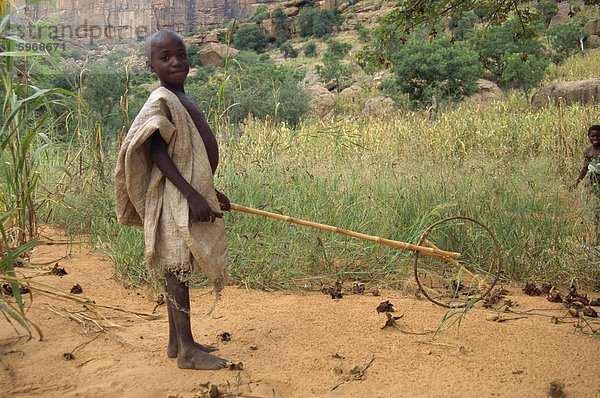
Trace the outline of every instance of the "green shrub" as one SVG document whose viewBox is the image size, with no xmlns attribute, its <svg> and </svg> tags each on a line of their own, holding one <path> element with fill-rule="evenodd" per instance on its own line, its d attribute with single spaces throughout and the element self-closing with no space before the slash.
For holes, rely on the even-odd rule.
<svg viewBox="0 0 600 398">
<path fill-rule="evenodd" d="M 536 11 L 539 13 L 544 20 L 546 28 L 549 25 L 552 19 L 558 12 L 558 6 L 555 1 L 539 1 L 535 6 Z"/>
<path fill-rule="evenodd" d="M 260 53 L 264 51 L 268 43 L 268 39 L 260 27 L 255 24 L 243 26 L 233 34 L 233 46 L 239 50 L 252 50 Z"/>
<path fill-rule="evenodd" d="M 547 36 L 552 49 L 552 57 L 555 63 L 559 63 L 573 54 L 581 51 L 580 43 L 580 39 L 583 35 L 580 24 L 574 23 L 567 23 L 554 26 L 547 31 Z"/>
<path fill-rule="evenodd" d="M 280 50 L 284 55 L 285 58 L 295 58 L 298 56 L 298 52 L 289 42 L 286 42 L 280 46 Z"/>
<path fill-rule="evenodd" d="M 448 26 L 450 29 L 455 39 L 459 41 L 471 39 L 474 34 L 474 28 L 475 24 L 478 20 L 477 15 L 472 11 L 470 11 L 458 16 L 453 15 L 449 20 Z"/>
<path fill-rule="evenodd" d="M 486 30 L 481 31 L 474 39 L 474 48 L 478 53 L 481 62 L 486 69 L 497 76 L 502 76 L 503 72 L 506 67 L 508 57 L 512 54 L 519 53 L 541 57 L 543 48 L 541 42 L 536 38 L 524 36 L 521 26 L 516 18 L 511 18 L 501 25 L 490 27 Z"/>
<path fill-rule="evenodd" d="M 306 57 L 313 57 L 317 55 L 316 51 L 317 49 L 316 44 L 314 41 L 310 40 L 304 45 L 303 50 L 304 53 Z"/>
<path fill-rule="evenodd" d="M 270 14 L 269 10 L 267 6 L 263 4 L 261 4 L 257 6 L 257 7 L 254 14 L 250 19 L 250 21 L 258 24 L 259 23 L 269 18 Z"/>
<path fill-rule="evenodd" d="M 273 44 L 275 48 L 280 48 L 281 45 L 287 42 L 287 40 L 288 40 L 286 36 L 278 36 L 274 42 Z"/>
<path fill-rule="evenodd" d="M 323 65 L 317 65 L 316 68 L 317 73 L 321 81 L 325 83 L 334 80 L 336 81 L 338 90 L 349 81 L 353 73 L 353 67 L 349 64 L 342 64 L 340 61 L 345 58 L 352 45 L 335 39 L 327 39 L 328 48 L 323 57 Z"/>
<path fill-rule="evenodd" d="M 198 58 L 198 53 L 199 49 L 197 45 L 193 43 L 189 43 L 186 48 L 190 65 L 190 67 L 193 67 L 202 66 L 202 61 L 201 63 L 199 56 Z"/>
<path fill-rule="evenodd" d="M 338 22 L 337 17 L 337 11 L 333 9 L 315 9 L 311 7 L 305 7 L 299 14 L 297 20 L 297 25 L 298 31 L 301 37 L 308 37 L 312 36 L 321 37 L 333 31 L 333 26 Z"/>
<path fill-rule="evenodd" d="M 527 55 L 519 53 L 515 53 L 507 56 L 507 64 L 500 79 L 505 83 L 513 83 L 523 90 L 526 96 L 528 97 L 529 91 L 536 86 L 538 82 L 542 80 L 548 67 L 549 61 L 540 57 L 533 55 Z"/>
<path fill-rule="evenodd" d="M 458 43 L 453 44 L 447 36 L 442 36 L 435 39 L 432 43 L 422 40 L 412 38 L 391 55 L 392 66 L 391 70 L 396 76 L 395 89 L 408 94 L 412 105 L 416 107 L 428 106 L 432 103 L 434 95 L 440 101 L 448 101 L 461 99 L 476 92 L 478 88 L 476 81 L 481 75 L 482 69 L 476 53 L 465 45 Z"/>
<path fill-rule="evenodd" d="M 304 78 L 304 74 L 295 68 L 288 68 L 275 65 L 270 59 L 266 62 L 261 62 L 261 58 L 255 53 L 242 50 L 236 57 L 236 62 L 230 64 L 227 72 L 231 75 L 222 85 L 214 81 L 209 84 L 195 87 L 189 90 L 190 96 L 206 110 L 214 110 L 226 108 L 230 124 L 237 124 L 246 120 L 250 115 L 257 119 L 264 120 L 269 117 L 294 125 L 298 123 L 300 119 L 308 110 L 309 95 L 299 86 L 299 82 Z M 222 92 L 220 99 L 215 96 L 214 92 Z M 225 105 L 219 108 L 218 101 Z"/>
<path fill-rule="evenodd" d="M 288 17 L 283 8 L 279 7 L 278 7 L 274 9 L 273 13 L 273 17 L 274 23 L 279 33 L 280 32 L 285 32 L 287 37 L 287 32 L 289 24 L 288 21 Z"/>
</svg>

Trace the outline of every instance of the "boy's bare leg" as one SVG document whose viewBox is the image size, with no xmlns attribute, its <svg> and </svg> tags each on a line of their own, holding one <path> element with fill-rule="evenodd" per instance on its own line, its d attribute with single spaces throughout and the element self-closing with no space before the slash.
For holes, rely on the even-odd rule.
<svg viewBox="0 0 600 398">
<path fill-rule="evenodd" d="M 178 344 L 176 331 L 174 321 L 173 310 L 173 306 L 172 302 L 168 299 L 167 305 L 169 324 L 169 340 L 167 348 L 167 354 L 169 358 L 176 358 L 178 355 Z M 218 350 L 220 348 L 210 345 L 196 343 L 197 348 L 205 352 L 213 352 Z"/>
<path fill-rule="evenodd" d="M 191 369 L 219 369 L 227 366 L 228 361 L 224 359 L 208 354 L 201 346 L 194 341 L 191 333 L 190 316 L 189 290 L 186 284 L 178 280 L 176 276 L 169 272 L 165 273 L 165 289 L 168 297 L 169 312 L 169 345 L 167 350 L 169 357 L 176 351 L 177 359 L 177 363 L 180 368 Z"/>
</svg>

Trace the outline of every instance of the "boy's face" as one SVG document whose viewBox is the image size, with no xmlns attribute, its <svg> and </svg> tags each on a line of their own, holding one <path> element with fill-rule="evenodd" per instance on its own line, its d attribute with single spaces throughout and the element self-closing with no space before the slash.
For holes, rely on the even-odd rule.
<svg viewBox="0 0 600 398">
<path fill-rule="evenodd" d="M 596 130 L 592 130 L 588 135 L 589 141 L 592 145 L 592 146 L 596 148 L 600 148 L 600 131 Z"/>
<path fill-rule="evenodd" d="M 189 71 L 189 62 L 185 46 L 181 40 L 175 36 L 169 36 L 158 42 L 153 43 L 151 49 L 151 55 L 149 61 L 150 70 L 155 73 L 161 81 L 174 85 L 183 85 Z"/>
</svg>

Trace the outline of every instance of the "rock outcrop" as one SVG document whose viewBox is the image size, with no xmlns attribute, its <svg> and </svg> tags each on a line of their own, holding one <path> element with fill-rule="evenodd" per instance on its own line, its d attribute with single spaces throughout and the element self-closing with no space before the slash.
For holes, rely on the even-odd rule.
<svg viewBox="0 0 600 398">
<path fill-rule="evenodd" d="M 594 102 L 600 102 L 600 78 L 577 81 L 554 83 L 543 88 L 534 94 L 531 100 L 532 106 L 538 108 L 548 105 L 548 103 L 558 101 L 558 98 L 562 98 L 564 104 L 568 105 L 576 102 L 584 104 Z"/>
<path fill-rule="evenodd" d="M 39 2 L 29 5 L 26 9 L 26 15 L 33 20 L 55 16 L 59 21 L 56 26 L 58 36 L 85 38 L 96 41 L 104 41 L 125 38 L 145 37 L 150 33 L 160 28 L 168 28 L 183 34 L 195 31 L 202 27 L 220 26 L 235 18 L 242 20 L 251 17 L 259 4 L 277 4 L 278 0 L 192 0 L 180 1 L 150 0 L 101 0 L 93 2 L 80 0 L 55 0 L 51 2 Z M 18 5 L 23 5 L 25 0 L 17 0 Z"/>
<path fill-rule="evenodd" d="M 309 112 L 311 116 L 316 117 L 320 119 L 324 119 L 329 118 L 333 115 L 333 111 L 336 104 L 336 96 L 324 87 L 320 86 L 309 86 L 307 89 L 311 96 L 311 100 L 309 104 L 310 110 Z"/>
<path fill-rule="evenodd" d="M 493 82 L 488 80 L 482 79 L 478 79 L 477 82 L 480 91 L 476 93 L 465 100 L 466 102 L 473 103 L 481 105 L 492 103 L 498 101 L 502 101 L 506 99 L 505 95 L 499 87 Z"/>
<path fill-rule="evenodd" d="M 377 117 L 386 115 L 393 111 L 393 106 L 394 102 L 392 98 L 387 96 L 377 96 L 366 101 L 362 114 Z"/>
<path fill-rule="evenodd" d="M 216 43 L 211 42 L 206 45 L 199 50 L 197 54 L 202 64 L 206 66 L 210 65 L 215 66 L 220 66 L 223 58 L 227 56 L 234 57 L 238 54 L 238 50 L 227 46 L 226 44 Z"/>
</svg>

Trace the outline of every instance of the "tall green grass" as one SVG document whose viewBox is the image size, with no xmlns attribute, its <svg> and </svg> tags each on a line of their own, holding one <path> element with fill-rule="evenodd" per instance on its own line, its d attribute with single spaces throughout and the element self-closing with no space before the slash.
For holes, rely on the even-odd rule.
<svg viewBox="0 0 600 398">
<path fill-rule="evenodd" d="M 588 285 L 598 287 L 600 278 L 599 258 L 584 247 L 594 245 L 593 204 L 585 189 L 570 193 L 566 188 L 573 183 L 582 164 L 582 151 L 587 145 L 586 129 L 589 125 L 599 123 L 600 109 L 595 105 L 550 106 L 538 111 L 531 110 L 522 95 L 509 93 L 507 101 L 484 107 L 462 104 L 447 108 L 433 121 L 424 113 L 401 110 L 383 119 L 356 116 L 355 112 L 338 114 L 338 119 L 329 123 L 307 121 L 295 127 L 252 120 L 242 127 L 243 134 L 232 135 L 222 117 L 213 125 L 220 144 L 221 161 L 215 178 L 217 186 L 236 203 L 391 239 L 415 243 L 427 226 L 444 217 L 463 215 L 478 219 L 495 232 L 502 248 L 506 279 L 517 281 L 528 279 L 562 282 L 575 278 Z M 277 288 L 316 287 L 333 279 L 358 280 L 394 286 L 412 275 L 412 253 L 339 235 L 236 212 L 225 215 L 231 252 L 231 280 L 250 287 Z M 106 171 L 103 178 L 94 180 L 93 189 L 66 191 L 64 197 L 70 212 L 55 211 L 52 220 L 66 220 L 73 232 L 87 233 L 95 244 L 114 260 L 116 277 L 128 284 L 142 283 L 147 280 L 143 260 L 143 243 L 141 230 L 118 225 L 115 221 L 110 175 Z M 111 170 L 117 149 L 116 145 L 103 152 L 104 170 Z M 71 187 L 82 185 L 74 176 Z M 589 66 L 585 58 L 575 58 Z"/>
</svg>

